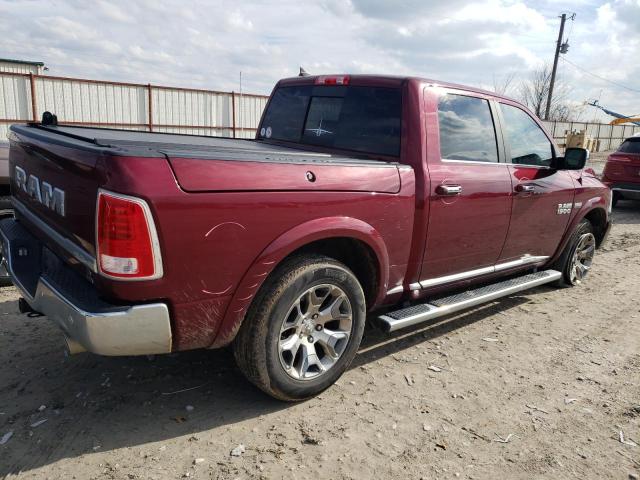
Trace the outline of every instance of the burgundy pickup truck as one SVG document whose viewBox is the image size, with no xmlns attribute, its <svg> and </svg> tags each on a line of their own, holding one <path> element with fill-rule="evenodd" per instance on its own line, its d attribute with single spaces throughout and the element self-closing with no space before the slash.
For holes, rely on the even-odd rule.
<svg viewBox="0 0 640 480">
<path fill-rule="evenodd" d="M 23 295 L 22 310 L 41 312 L 62 327 L 70 352 L 88 351 L 104 355 L 158 354 L 198 348 L 217 348 L 232 344 L 239 367 L 252 382 L 275 398 L 300 400 L 326 389 L 345 371 L 357 352 L 367 318 L 391 332 L 543 284 L 579 285 L 589 270 L 596 248 L 605 240 L 610 224 L 611 192 L 585 169 L 587 151 L 570 148 L 562 157 L 537 118 L 520 104 L 490 92 L 423 79 L 376 76 L 319 76 L 284 79 L 275 86 L 254 140 L 248 140 L 58 126 L 55 121 L 11 127 L 10 164 L 15 218 L 0 221 L 2 246 L 13 281 Z"/>
<path fill-rule="evenodd" d="M 611 188 L 613 197 L 612 204 L 615 207 L 619 199 L 625 199 L 640 200 L 640 135 L 626 138 L 616 151 L 608 157 L 603 173 L 602 182 Z"/>
</svg>

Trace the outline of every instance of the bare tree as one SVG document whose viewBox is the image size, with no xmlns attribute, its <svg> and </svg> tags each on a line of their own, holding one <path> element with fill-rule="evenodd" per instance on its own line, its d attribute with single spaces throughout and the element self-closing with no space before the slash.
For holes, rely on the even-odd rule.
<svg viewBox="0 0 640 480">
<path fill-rule="evenodd" d="M 541 119 L 545 111 L 548 97 L 551 75 L 551 69 L 550 65 L 546 64 L 531 72 L 530 76 L 521 82 L 518 89 L 518 96 L 520 100 L 532 110 Z M 555 86 L 551 104 L 549 120 L 567 121 L 574 120 L 582 113 L 576 105 L 568 101 L 568 97 L 570 89 L 565 83 L 557 79 Z"/>
<path fill-rule="evenodd" d="M 512 89 L 512 84 L 516 76 L 516 72 L 510 72 L 500 79 L 498 79 L 494 74 L 493 79 L 493 89 L 497 94 L 502 95 L 509 95 Z"/>
</svg>

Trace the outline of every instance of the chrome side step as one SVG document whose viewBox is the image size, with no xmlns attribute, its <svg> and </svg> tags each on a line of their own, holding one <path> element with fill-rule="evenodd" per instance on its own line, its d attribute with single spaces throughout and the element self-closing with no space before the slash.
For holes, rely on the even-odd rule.
<svg viewBox="0 0 640 480">
<path fill-rule="evenodd" d="M 378 317 L 383 327 L 388 333 L 478 305 L 515 293 L 558 280 L 562 277 L 561 272 L 554 270 L 545 270 L 510 279 L 493 284 L 435 300 L 428 303 L 415 305 L 395 311 L 388 312 Z"/>
</svg>

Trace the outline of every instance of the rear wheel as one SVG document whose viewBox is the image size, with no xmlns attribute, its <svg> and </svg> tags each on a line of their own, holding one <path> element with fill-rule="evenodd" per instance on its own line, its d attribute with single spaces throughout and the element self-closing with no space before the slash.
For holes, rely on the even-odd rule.
<svg viewBox="0 0 640 480">
<path fill-rule="evenodd" d="M 344 265 L 327 257 L 313 255 L 294 258 L 282 265 L 265 284 L 252 305 L 234 342 L 234 352 L 239 367 L 250 381 L 274 398 L 292 401 L 301 400 L 318 394 L 334 383 L 348 367 L 355 356 L 362 337 L 365 321 L 365 297 L 362 289 L 354 274 Z"/>
<path fill-rule="evenodd" d="M 578 225 L 555 266 L 556 269 L 561 271 L 563 276 L 559 283 L 564 286 L 575 286 L 581 284 L 584 280 L 591 268 L 596 248 L 596 241 L 591 223 L 587 219 L 583 219 Z"/>
</svg>

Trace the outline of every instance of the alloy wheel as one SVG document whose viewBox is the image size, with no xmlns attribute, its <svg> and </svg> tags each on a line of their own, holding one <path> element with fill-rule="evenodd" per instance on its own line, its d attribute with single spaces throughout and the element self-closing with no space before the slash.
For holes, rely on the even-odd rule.
<svg viewBox="0 0 640 480">
<path fill-rule="evenodd" d="M 580 238 L 575 249 L 569 268 L 569 273 L 572 285 L 578 285 L 584 279 L 591 267 L 595 252 L 596 246 L 596 241 L 594 235 L 591 233 L 585 233 Z"/>
<path fill-rule="evenodd" d="M 352 306 L 346 293 L 338 286 L 331 284 L 321 284 L 309 288 L 295 301 L 282 321 L 278 346 L 280 362 L 286 373 L 296 380 L 311 380 L 323 375 L 335 365 L 344 352 L 349 342 L 353 325 Z"/>
</svg>

